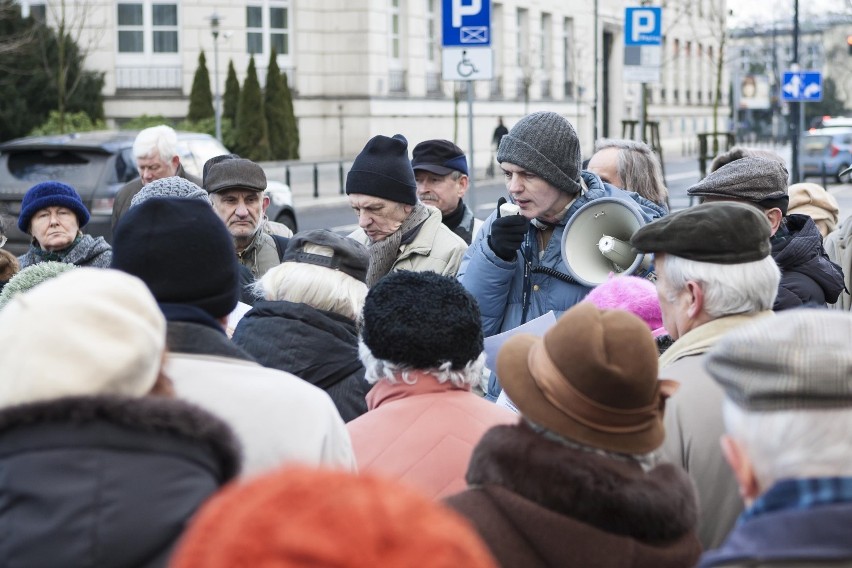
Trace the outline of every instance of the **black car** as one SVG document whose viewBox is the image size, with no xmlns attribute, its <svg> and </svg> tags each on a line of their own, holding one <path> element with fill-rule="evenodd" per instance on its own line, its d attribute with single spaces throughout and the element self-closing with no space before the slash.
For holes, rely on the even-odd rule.
<svg viewBox="0 0 852 568">
<path fill-rule="evenodd" d="M 30 241 L 29 236 L 17 230 L 16 223 L 23 196 L 32 186 L 43 181 L 54 180 L 69 184 L 77 190 L 91 214 L 91 220 L 84 230 L 89 235 L 111 238 L 111 219 L 114 197 L 124 184 L 138 177 L 132 146 L 138 131 L 97 131 L 50 136 L 27 137 L 0 144 L 0 213 L 11 217 L 7 226 L 9 243 L 5 247 L 15 254 L 25 253 Z M 213 137 L 202 133 L 178 132 L 178 151 L 183 167 L 188 173 L 201 177 L 203 165 L 209 158 L 230 152 Z M 271 201 L 266 215 L 272 220 L 285 224 L 295 232 L 297 227 L 290 189 L 285 183 L 269 180 L 267 191 Z"/>
</svg>

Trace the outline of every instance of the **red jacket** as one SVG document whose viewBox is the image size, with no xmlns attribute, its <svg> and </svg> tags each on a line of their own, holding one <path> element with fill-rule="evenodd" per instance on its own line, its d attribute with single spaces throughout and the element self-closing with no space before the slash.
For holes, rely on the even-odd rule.
<svg viewBox="0 0 852 568">
<path fill-rule="evenodd" d="M 430 374 L 418 374 L 414 385 L 401 382 L 394 384 L 384 380 L 378 382 L 367 395 L 368 412 L 347 424 L 359 470 L 382 475 L 403 482 L 420 490 L 428 497 L 439 499 L 461 491 L 467 486 L 464 479 L 472 451 L 484 433 L 493 426 L 516 423 L 519 416 L 504 408 L 500 407 L 449 383 L 441 384 Z"/>
</svg>

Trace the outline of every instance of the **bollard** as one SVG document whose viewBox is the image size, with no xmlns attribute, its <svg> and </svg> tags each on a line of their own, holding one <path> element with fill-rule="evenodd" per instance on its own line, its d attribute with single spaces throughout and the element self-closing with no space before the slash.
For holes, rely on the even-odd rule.
<svg viewBox="0 0 852 568">
<path fill-rule="evenodd" d="M 292 190 L 291 180 L 290 171 L 290 166 L 288 165 L 289 166 L 285 166 L 285 182 L 291 189 Z"/>
<path fill-rule="evenodd" d="M 318 199 L 319 195 L 319 188 L 318 186 L 319 184 L 318 165 L 315 161 L 313 164 L 313 197 Z"/>
<path fill-rule="evenodd" d="M 342 159 L 338 165 L 339 178 L 340 190 L 340 195 L 345 195 L 344 170 L 344 165 Z"/>
<path fill-rule="evenodd" d="M 828 189 L 828 180 L 826 168 L 826 164 L 822 160 L 820 169 L 822 185 L 824 189 Z M 804 177 L 803 180 L 804 182 Z"/>
</svg>

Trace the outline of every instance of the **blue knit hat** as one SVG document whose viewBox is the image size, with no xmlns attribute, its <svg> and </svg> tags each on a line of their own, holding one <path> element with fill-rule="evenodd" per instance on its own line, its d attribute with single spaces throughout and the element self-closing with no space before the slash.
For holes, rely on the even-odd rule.
<svg viewBox="0 0 852 568">
<path fill-rule="evenodd" d="M 18 218 L 18 227 L 23 233 L 28 233 L 31 220 L 37 211 L 53 206 L 64 207 L 74 212 L 78 220 L 79 229 L 83 227 L 89 222 L 90 215 L 77 191 L 71 186 L 55 181 L 48 181 L 37 184 L 28 190 L 21 203 L 21 212 Z"/>
<path fill-rule="evenodd" d="M 408 144 L 406 138 L 399 133 L 390 138 L 380 135 L 373 137 L 355 159 L 347 176 L 346 187 L 346 194 L 363 194 L 386 199 L 398 203 L 413 205 L 417 204 L 416 184 L 411 163 L 408 157 Z"/>
</svg>

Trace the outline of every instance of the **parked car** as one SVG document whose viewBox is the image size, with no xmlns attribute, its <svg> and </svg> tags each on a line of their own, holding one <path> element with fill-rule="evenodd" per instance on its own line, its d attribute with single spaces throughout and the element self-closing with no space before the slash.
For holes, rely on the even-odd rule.
<svg viewBox="0 0 852 568">
<path fill-rule="evenodd" d="M 138 131 L 98 131 L 51 136 L 26 137 L 0 144 L 0 213 L 16 219 L 20 212 L 21 200 L 28 189 L 39 182 L 53 179 L 65 182 L 76 188 L 91 214 L 91 219 L 85 230 L 87 234 L 111 238 L 111 216 L 115 195 L 122 186 L 138 176 L 132 146 Z M 204 164 L 210 157 L 230 153 L 217 139 L 204 133 L 178 132 L 178 152 L 185 170 L 200 178 Z M 295 232 L 298 227 L 290 187 L 281 181 L 269 180 L 267 191 L 271 199 L 267 214 L 269 219 L 286 225 Z M 9 242 L 5 247 L 16 254 L 24 252 L 29 245 L 29 236 L 17 230 L 13 221 L 8 234 Z"/>
<path fill-rule="evenodd" d="M 827 176 L 833 177 L 838 183 L 852 183 L 852 174 L 843 172 L 852 164 L 852 127 L 831 127 L 813 131 L 804 135 L 801 142 L 800 163 L 803 178 L 822 176 L 823 170 Z"/>
</svg>

